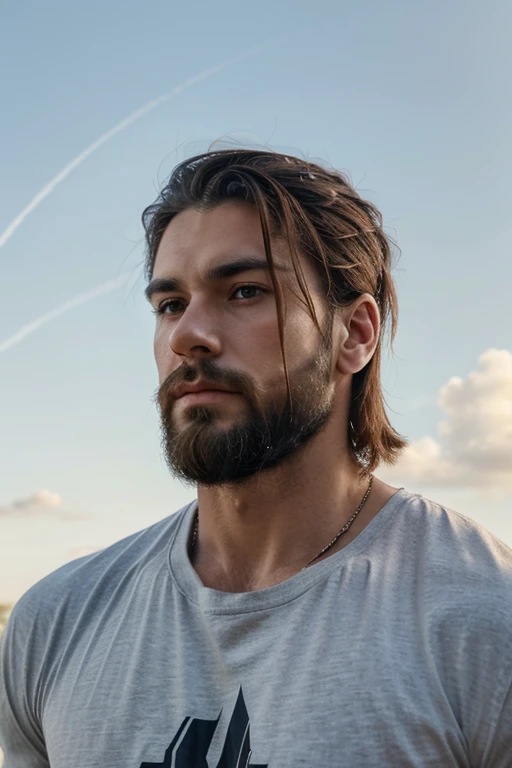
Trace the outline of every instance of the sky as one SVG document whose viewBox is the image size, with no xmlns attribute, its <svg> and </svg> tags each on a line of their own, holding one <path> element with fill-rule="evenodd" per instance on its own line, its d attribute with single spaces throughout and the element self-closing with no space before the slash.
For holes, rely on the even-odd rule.
<svg viewBox="0 0 512 768">
<path fill-rule="evenodd" d="M 0 483 L 0 603 L 13 602 L 35 582 L 70 559 L 105 546 L 176 511 L 195 497 L 195 490 L 170 477 L 161 452 L 158 419 L 153 397 L 158 382 L 152 351 L 153 317 L 144 298 L 142 209 L 153 201 L 175 164 L 206 149 L 215 141 L 287 152 L 347 172 L 360 193 L 380 207 L 386 231 L 399 247 L 394 273 L 401 308 L 393 355 L 386 353 L 381 374 L 390 420 L 411 443 L 395 468 L 379 467 L 375 475 L 466 514 L 512 547 L 512 262 L 509 244 L 512 106 L 509 85 L 512 69 L 509 35 L 512 7 L 503 0 L 442 2 L 297 0 L 171 4 L 153 0 L 74 3 L 3 0 L 0 30 Z"/>
</svg>

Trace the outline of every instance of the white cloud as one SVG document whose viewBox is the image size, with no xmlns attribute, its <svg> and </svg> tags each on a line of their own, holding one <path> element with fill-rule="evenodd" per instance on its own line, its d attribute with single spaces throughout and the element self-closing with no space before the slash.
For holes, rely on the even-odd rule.
<svg viewBox="0 0 512 768">
<path fill-rule="evenodd" d="M 8 517 L 14 519 L 22 519 L 26 517 L 56 517 L 64 519 L 76 519 L 74 516 L 64 511 L 62 507 L 62 500 L 59 494 L 46 490 L 40 490 L 25 498 L 19 499 L 12 502 L 6 506 L 0 507 L 0 517 Z"/>
<path fill-rule="evenodd" d="M 447 413 L 447 418 L 438 425 L 437 439 L 427 436 L 413 442 L 406 448 L 395 466 L 382 471 L 382 478 L 391 481 L 397 480 L 431 486 L 452 486 L 472 488 L 500 493 L 512 490 L 512 353 L 506 350 L 490 349 L 478 357 L 478 367 L 465 378 L 453 377 L 439 390 L 437 404 Z"/>
</svg>

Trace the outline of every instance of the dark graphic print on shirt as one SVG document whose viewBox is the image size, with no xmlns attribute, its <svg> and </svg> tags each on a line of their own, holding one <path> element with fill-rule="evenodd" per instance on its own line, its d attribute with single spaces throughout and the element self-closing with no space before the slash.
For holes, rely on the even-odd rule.
<svg viewBox="0 0 512 768">
<path fill-rule="evenodd" d="M 212 740 L 220 719 L 220 714 L 218 720 L 204 720 L 186 717 L 171 742 L 165 753 L 163 761 L 158 763 L 142 762 L 139 768 L 214 768 L 209 766 L 206 758 Z M 234 710 L 228 727 L 223 749 L 216 768 L 269 768 L 265 765 L 250 763 L 252 753 L 250 746 L 250 722 L 242 691 L 240 689 Z"/>
</svg>

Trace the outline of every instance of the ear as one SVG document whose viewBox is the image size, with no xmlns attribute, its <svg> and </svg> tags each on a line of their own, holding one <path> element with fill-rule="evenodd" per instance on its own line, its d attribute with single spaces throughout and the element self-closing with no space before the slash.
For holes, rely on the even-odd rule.
<svg viewBox="0 0 512 768">
<path fill-rule="evenodd" d="M 338 323 L 337 356 L 336 367 L 339 372 L 345 374 L 353 374 L 363 369 L 373 356 L 379 340 L 380 328 L 380 314 L 378 306 L 374 298 L 366 292 L 359 297 L 347 307 L 340 310 Z"/>
</svg>

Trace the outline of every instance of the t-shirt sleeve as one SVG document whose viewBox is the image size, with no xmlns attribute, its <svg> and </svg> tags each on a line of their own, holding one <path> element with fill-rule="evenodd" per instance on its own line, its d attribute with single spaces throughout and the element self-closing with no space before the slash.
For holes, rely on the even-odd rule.
<svg viewBox="0 0 512 768">
<path fill-rule="evenodd" d="M 490 716 L 491 720 L 489 738 L 482 764 L 482 768 L 509 768 L 512 764 L 512 664 L 510 664 L 507 675 L 503 676 L 501 683 L 496 692 L 494 709 L 491 709 Z"/>
<path fill-rule="evenodd" d="M 49 768 L 50 765 L 46 751 L 42 732 L 35 709 L 35 698 L 36 682 L 33 678 L 31 653 L 34 649 L 30 613 L 18 604 L 15 608 L 8 622 L 0 642 L 0 746 L 4 754 L 3 768 Z"/>
<path fill-rule="evenodd" d="M 512 551 L 489 533 L 456 513 L 449 517 L 445 514 L 438 519 L 435 535 L 431 540 L 426 583 L 429 646 L 433 652 L 441 683 L 466 742 L 468 762 L 472 768 L 512 768 Z"/>
</svg>

